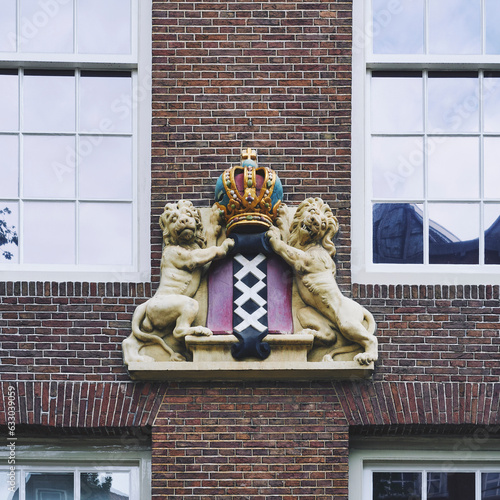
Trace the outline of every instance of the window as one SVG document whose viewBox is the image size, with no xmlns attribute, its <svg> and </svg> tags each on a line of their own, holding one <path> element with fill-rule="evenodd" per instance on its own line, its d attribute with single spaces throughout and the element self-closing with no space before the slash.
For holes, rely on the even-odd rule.
<svg viewBox="0 0 500 500">
<path fill-rule="evenodd" d="M 401 441 L 385 440 L 383 444 L 378 439 L 356 440 L 349 458 L 349 499 L 360 500 L 500 500 L 500 460 L 497 449 L 498 443 L 486 443 L 482 435 L 477 439 L 471 436 L 440 440 L 432 439 L 408 439 L 401 436 Z"/>
<path fill-rule="evenodd" d="M 30 279 L 101 279 L 126 280 L 148 277 L 149 217 L 148 185 L 150 118 L 150 59 L 151 5 L 149 1 L 127 0 L 5 0 L 0 17 L 0 150 L 2 154 L 2 181 L 0 185 L 0 269 L 7 279 L 22 280 L 24 275 Z"/>
<path fill-rule="evenodd" d="M 75 441 L 66 439 L 56 443 L 30 439 L 34 445 L 16 447 L 14 462 L 3 458 L 0 467 L 0 498 L 8 500 L 146 500 L 151 498 L 151 451 L 138 445 L 129 446 L 113 444 L 101 441 L 100 443 L 89 441 L 87 445 L 82 445 L 82 440 Z"/>
<path fill-rule="evenodd" d="M 438 283 L 489 283 L 500 270 L 500 172 L 497 159 L 500 147 L 500 4 L 493 0 L 366 0 L 364 6 L 355 4 L 353 114 L 353 278 L 360 281 L 378 283 L 394 283 L 394 272 L 405 282 Z"/>
</svg>

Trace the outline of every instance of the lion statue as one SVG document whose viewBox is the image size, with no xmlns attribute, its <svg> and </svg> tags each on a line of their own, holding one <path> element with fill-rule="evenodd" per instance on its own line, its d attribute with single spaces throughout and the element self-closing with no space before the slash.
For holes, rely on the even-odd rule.
<svg viewBox="0 0 500 500">
<path fill-rule="evenodd" d="M 294 276 L 299 295 L 306 306 L 299 310 L 297 317 L 303 329 L 300 333 L 309 333 L 314 335 L 317 342 L 326 345 L 333 345 L 337 340 L 337 330 L 352 344 L 331 350 L 323 357 L 323 361 L 331 361 L 336 354 L 364 349 L 353 358 L 360 364 L 368 364 L 377 360 L 378 343 L 375 336 L 376 324 L 371 313 L 359 304 L 341 294 L 335 279 L 335 265 L 333 259 L 336 251 L 333 240 L 338 230 L 338 223 L 329 206 L 319 198 L 309 198 L 298 206 L 290 227 L 287 242 L 282 241 L 279 227 L 272 226 L 267 233 L 273 250 L 287 262 L 294 270 Z M 277 224 L 286 235 L 285 224 L 278 219 Z"/>
<path fill-rule="evenodd" d="M 161 273 L 159 286 L 154 296 L 136 308 L 132 320 L 132 334 L 122 342 L 125 365 L 138 361 L 155 361 L 149 356 L 139 354 L 141 349 L 145 344 L 155 344 L 161 346 L 170 356 L 170 361 L 182 361 L 186 359 L 176 349 L 182 350 L 184 338 L 189 335 L 211 336 L 211 330 L 203 326 L 191 326 L 199 311 L 199 303 L 193 298 L 199 288 L 204 266 L 213 260 L 223 258 L 234 245 L 233 239 L 225 239 L 220 246 L 207 246 L 200 213 L 190 201 L 182 200 L 176 203 L 166 204 L 159 221 L 163 234 L 164 247 L 161 260 Z M 170 346 L 164 339 L 171 331 Z M 219 232 L 220 228 L 217 220 L 216 226 Z"/>
</svg>

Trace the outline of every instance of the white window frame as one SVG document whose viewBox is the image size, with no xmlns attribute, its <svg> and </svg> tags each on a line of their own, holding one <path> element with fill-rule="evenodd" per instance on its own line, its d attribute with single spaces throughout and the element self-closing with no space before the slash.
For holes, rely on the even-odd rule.
<svg viewBox="0 0 500 500">
<path fill-rule="evenodd" d="M 357 437 L 352 440 L 349 456 L 349 500 L 373 500 L 372 481 L 372 472 L 474 472 L 476 476 L 476 498 L 481 499 L 480 490 L 481 485 L 480 476 L 481 472 L 500 472 L 500 444 L 499 440 L 488 439 L 487 432 L 475 435 L 459 436 L 452 438 L 427 437 L 421 438 L 413 438 L 405 436 L 386 438 Z M 422 500 L 426 499 L 425 478 L 424 474 L 422 486 Z"/>
<path fill-rule="evenodd" d="M 102 440 L 90 439 L 70 439 L 66 438 L 61 440 L 38 439 L 34 438 L 29 440 L 32 444 L 15 445 L 15 457 L 16 487 L 19 487 L 20 495 L 19 500 L 27 500 L 24 495 L 25 489 L 25 475 L 30 472 L 62 473 L 67 472 L 74 473 L 75 500 L 79 500 L 80 488 L 80 472 L 130 472 L 131 476 L 130 485 L 130 500 L 151 500 L 151 449 L 143 446 L 131 444 L 118 444 L 107 439 Z M 0 471 L 9 473 L 8 461 L 9 455 L 3 449 L 0 458 Z"/>
<path fill-rule="evenodd" d="M 133 155 L 132 242 L 132 265 L 126 266 L 98 265 L 100 266 L 76 265 L 0 264 L 0 272 L 4 281 L 62 281 L 111 282 L 149 281 L 151 276 L 150 251 L 150 221 L 151 179 L 150 171 L 151 155 L 152 76 L 152 0 L 132 0 L 132 25 L 131 54 L 126 55 L 102 54 L 96 55 L 78 54 L 12 52 L 0 52 L 0 67 L 8 69 L 75 69 L 78 75 L 80 70 L 119 70 L 132 71 L 132 113 L 134 114 L 132 134 L 133 140 Z M 20 28 L 18 18 L 18 33 Z"/>
<path fill-rule="evenodd" d="M 372 70 L 403 70 L 435 71 L 444 70 L 475 71 L 500 69 L 500 55 L 412 55 L 372 54 L 372 37 L 371 0 L 353 1 L 353 66 L 352 97 L 352 146 L 351 150 L 352 172 L 352 202 L 351 209 L 352 247 L 351 251 L 352 263 L 352 281 L 356 283 L 377 284 L 412 284 L 433 285 L 500 284 L 500 265 L 418 264 L 373 264 L 372 259 L 373 234 L 371 206 L 369 193 L 371 184 L 369 140 L 370 136 L 369 122 L 370 114 L 370 74 Z M 390 4 L 394 9 L 398 9 L 398 0 L 394 0 Z M 424 232 L 424 249 L 426 244 Z"/>
</svg>

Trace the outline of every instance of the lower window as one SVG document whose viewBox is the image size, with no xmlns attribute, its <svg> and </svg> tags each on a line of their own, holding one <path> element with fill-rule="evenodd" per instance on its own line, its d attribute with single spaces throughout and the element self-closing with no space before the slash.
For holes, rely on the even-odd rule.
<svg viewBox="0 0 500 500">
<path fill-rule="evenodd" d="M 349 461 L 349 500 L 500 500 L 500 444 L 495 439 L 483 440 L 475 435 L 453 439 L 431 440 L 427 438 L 393 441 L 387 438 L 382 444 L 379 440 L 365 439 L 355 439 L 351 449 Z"/>
<path fill-rule="evenodd" d="M 97 444 L 82 446 L 81 440 L 78 444 L 74 443 L 61 445 L 41 444 L 11 448 L 8 457 L 0 461 L 0 498 L 8 500 L 145 500 L 150 498 L 150 469 L 151 455 L 150 451 L 136 446 Z"/>
</svg>

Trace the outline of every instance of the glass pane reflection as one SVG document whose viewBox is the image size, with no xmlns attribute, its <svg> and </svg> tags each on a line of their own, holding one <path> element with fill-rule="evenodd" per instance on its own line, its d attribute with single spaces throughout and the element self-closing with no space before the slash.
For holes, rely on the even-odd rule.
<svg viewBox="0 0 500 500">
<path fill-rule="evenodd" d="M 8 202 L 0 200 L 0 263 L 19 263 L 19 247 L 18 249 L 19 240 L 18 231 L 19 223 L 18 202 Z"/>
<path fill-rule="evenodd" d="M 484 194 L 485 198 L 500 198 L 500 169 L 498 164 L 500 156 L 500 137 L 484 137 Z"/>
<path fill-rule="evenodd" d="M 16 51 L 16 34 L 17 30 L 16 26 L 17 22 L 16 17 L 16 0 L 2 0 L 2 14 L 0 17 L 0 52 L 11 52 Z"/>
<path fill-rule="evenodd" d="M 420 73 L 397 73 L 390 77 L 391 73 L 374 72 L 372 80 L 371 95 L 371 101 L 372 133 L 388 133 L 421 132 L 423 128 L 423 81 Z"/>
<path fill-rule="evenodd" d="M 80 204 L 79 211 L 80 224 L 79 229 L 79 255 L 81 264 L 89 264 L 102 265 L 109 264 L 126 266 L 132 264 L 132 207 L 130 203 L 99 203 L 88 202 Z"/>
<path fill-rule="evenodd" d="M 24 230 L 23 234 L 24 240 L 23 248 L 24 252 L 24 261 L 29 264 L 75 264 L 75 204 L 68 202 L 24 202 Z"/>
<path fill-rule="evenodd" d="M 500 73 L 496 72 L 485 72 L 483 83 L 483 98 L 484 128 L 485 132 L 500 132 Z"/>
<path fill-rule="evenodd" d="M 78 53 L 86 53 L 130 54 L 131 50 L 131 4 L 130 0 L 79 0 L 78 7 L 77 34 L 78 32 Z M 112 33 L 111 38 L 108 34 Z"/>
<path fill-rule="evenodd" d="M 22 52 L 68 53 L 73 52 L 73 2 L 63 1 L 59 0 L 56 2 L 41 2 L 38 0 L 22 0 L 20 4 L 21 34 L 19 38 L 19 50 Z"/>
<path fill-rule="evenodd" d="M 74 484 L 73 473 L 35 473 L 26 473 L 26 499 L 70 500 L 74 498 Z"/>
<path fill-rule="evenodd" d="M 19 173 L 18 160 L 19 156 L 18 145 L 18 139 L 17 135 L 0 135 L 0 154 L 2 155 L 0 193 L 0 197 L 9 198 L 17 198 L 18 194 Z"/>
<path fill-rule="evenodd" d="M 371 149 L 373 194 L 374 198 L 407 199 L 423 198 L 423 139 L 419 137 L 373 137 Z"/>
<path fill-rule="evenodd" d="M 75 127 L 75 78 L 73 73 L 49 72 L 42 73 L 25 71 L 24 86 L 24 124 L 27 131 L 48 131 L 59 132 L 74 131 Z"/>
<path fill-rule="evenodd" d="M 432 54 L 479 54 L 481 50 L 481 4 L 480 0 L 429 0 L 429 52 Z"/>
<path fill-rule="evenodd" d="M 383 53 L 400 54 L 415 54 L 423 52 L 424 42 L 424 0 L 400 0 L 398 3 L 391 0 L 373 0 L 373 52 L 379 54 Z"/>
<path fill-rule="evenodd" d="M 19 101 L 18 78 L 17 71 L 4 70 L 0 72 L 0 131 L 17 131 L 19 126 L 19 115 L 18 111 L 19 105 Z"/>
<path fill-rule="evenodd" d="M 479 140 L 474 137 L 440 137 L 438 142 L 434 143 L 433 150 L 428 152 L 428 194 L 430 199 L 455 199 L 474 198 L 479 196 Z"/>
<path fill-rule="evenodd" d="M 418 264 L 423 263 L 423 235 L 422 206 L 405 203 L 392 203 L 382 204 L 373 204 L 373 263 L 383 263 Z"/>
<path fill-rule="evenodd" d="M 487 473 L 481 473 L 481 500 L 498 500 L 500 497 L 500 472 L 491 472 Z"/>
<path fill-rule="evenodd" d="M 430 133 L 441 132 L 477 132 L 479 128 L 479 81 L 477 73 L 454 73 L 430 72 L 428 82 L 428 124 Z"/>
<path fill-rule="evenodd" d="M 429 208 L 429 263 L 434 264 L 479 264 L 479 205 L 475 204 L 439 203 L 430 203 Z"/>
<path fill-rule="evenodd" d="M 105 473 L 86 472 L 80 474 L 81 486 L 81 500 L 129 500 L 130 490 L 130 477 L 129 473 L 119 473 L 117 472 Z"/>
<path fill-rule="evenodd" d="M 5 500 L 19 500 L 19 473 L 15 472 L 13 476 L 10 476 L 8 472 L 0 471 L 0 497 Z M 15 490 L 13 492 L 11 488 Z"/>
<path fill-rule="evenodd" d="M 497 0 L 485 0 L 485 16 L 486 54 L 500 54 L 500 2 Z"/>
<path fill-rule="evenodd" d="M 486 204 L 484 211 L 485 243 L 485 264 L 500 264 L 500 204 Z"/>
<path fill-rule="evenodd" d="M 421 473 L 381 472 L 373 472 L 373 500 L 421 500 Z"/>
<path fill-rule="evenodd" d="M 427 496 L 428 500 L 470 500 L 475 498 L 475 473 L 439 473 L 428 473 L 427 478 Z"/>
</svg>

